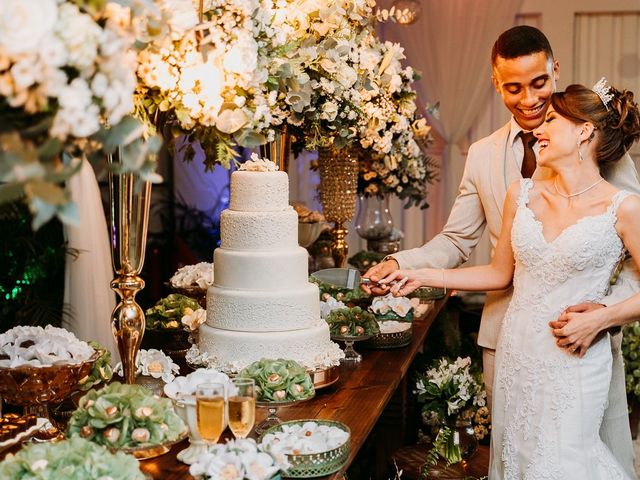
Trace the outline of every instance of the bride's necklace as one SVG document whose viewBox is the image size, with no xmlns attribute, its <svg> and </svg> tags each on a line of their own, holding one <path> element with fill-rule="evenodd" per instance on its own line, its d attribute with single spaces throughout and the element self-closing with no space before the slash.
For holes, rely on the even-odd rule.
<svg viewBox="0 0 640 480">
<path fill-rule="evenodd" d="M 590 190 L 603 181 L 604 181 L 604 178 L 601 178 L 591 185 L 584 189 L 576 193 L 570 194 L 565 194 L 559 191 L 558 187 L 557 186 L 557 178 L 558 177 L 554 178 L 554 187 L 557 194 L 563 197 L 568 199 L 582 194 Z"/>
</svg>

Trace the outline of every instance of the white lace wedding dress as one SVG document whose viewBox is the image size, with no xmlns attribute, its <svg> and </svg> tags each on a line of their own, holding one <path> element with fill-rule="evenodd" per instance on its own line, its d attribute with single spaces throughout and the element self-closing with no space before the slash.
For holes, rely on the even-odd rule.
<svg viewBox="0 0 640 480">
<path fill-rule="evenodd" d="M 602 480 L 629 479 L 600 438 L 599 430 L 606 404 L 611 375 L 612 354 L 608 334 L 591 346 L 583 358 L 572 355 L 557 346 L 548 324 L 568 306 L 582 302 L 599 302 L 607 293 L 610 276 L 623 251 L 623 245 L 615 229 L 617 207 L 628 192 L 617 191 L 607 211 L 602 214 L 584 217 L 568 227 L 552 240 L 544 239 L 542 224 L 527 205 L 533 181 L 524 178 L 521 183 L 517 209 L 512 230 L 512 244 L 516 265 L 514 275 L 514 294 L 503 324 L 497 351 L 493 404 L 492 457 L 489 480 Z"/>
</svg>

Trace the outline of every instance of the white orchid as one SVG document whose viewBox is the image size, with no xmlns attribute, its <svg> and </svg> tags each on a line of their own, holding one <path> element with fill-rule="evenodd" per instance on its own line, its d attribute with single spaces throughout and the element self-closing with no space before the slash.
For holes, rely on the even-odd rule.
<svg viewBox="0 0 640 480">
<path fill-rule="evenodd" d="M 257 444 L 253 439 L 237 439 L 230 441 L 223 445 L 219 444 L 213 445 L 208 452 L 202 455 L 191 465 L 189 473 L 198 479 L 207 480 L 268 480 L 278 473 L 290 468 L 285 456 L 275 456 L 261 444 Z"/>
<path fill-rule="evenodd" d="M 174 380 L 175 375 L 179 373 L 179 366 L 169 357 L 160 350 L 152 349 L 146 350 L 140 349 L 136 357 L 136 375 L 150 376 L 154 378 L 161 378 L 164 383 L 168 383 Z M 123 369 L 122 364 L 120 361 L 114 369 L 114 372 L 123 377 Z"/>
</svg>

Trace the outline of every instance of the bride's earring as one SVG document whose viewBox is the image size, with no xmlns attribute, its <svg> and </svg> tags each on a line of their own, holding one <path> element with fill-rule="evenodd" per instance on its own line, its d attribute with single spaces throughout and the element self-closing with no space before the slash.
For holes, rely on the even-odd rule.
<svg viewBox="0 0 640 480">
<path fill-rule="evenodd" d="M 578 152 L 578 154 L 580 162 L 581 164 L 584 160 L 584 159 L 581 152 L 580 147 L 581 143 L 579 139 L 577 142 Z"/>
</svg>

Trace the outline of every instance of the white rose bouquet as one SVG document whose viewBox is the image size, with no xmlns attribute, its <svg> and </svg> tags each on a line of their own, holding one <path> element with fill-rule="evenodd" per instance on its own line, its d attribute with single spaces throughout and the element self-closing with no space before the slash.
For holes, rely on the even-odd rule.
<svg viewBox="0 0 640 480">
<path fill-rule="evenodd" d="M 0 11 L 0 184 L 0 202 L 17 200 L 25 196 L 34 214 L 33 227 L 37 228 L 56 215 L 64 221 L 73 222 L 76 217 L 75 208 L 62 182 L 78 171 L 81 156 L 100 162 L 119 145 L 123 147 L 119 168 L 123 171 L 138 171 L 145 180 L 156 181 L 155 164 L 146 153 L 159 147 L 158 142 L 143 142 L 141 125 L 128 114 L 133 111 L 133 93 L 136 85 L 134 39 L 115 5 L 105 0 L 5 0 Z"/>
</svg>

